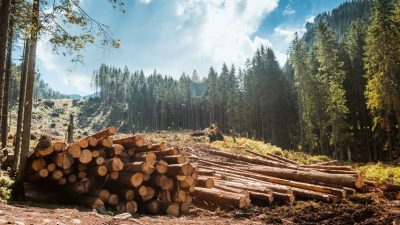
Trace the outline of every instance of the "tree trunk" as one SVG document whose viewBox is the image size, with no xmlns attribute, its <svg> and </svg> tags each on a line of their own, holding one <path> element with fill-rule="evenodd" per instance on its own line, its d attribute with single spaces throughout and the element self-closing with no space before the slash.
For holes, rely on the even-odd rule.
<svg viewBox="0 0 400 225">
<path fill-rule="evenodd" d="M 24 179 L 25 181 L 26 169 L 26 161 L 29 153 L 30 141 L 31 118 L 32 110 L 32 101 L 35 76 L 35 70 L 36 50 L 39 31 L 39 0 L 33 0 L 32 22 L 31 39 L 29 54 L 29 62 L 27 78 L 26 95 L 26 102 L 24 106 L 23 132 L 22 133 L 22 144 L 20 162 L 19 169 L 16 182 L 21 182 L 21 185 Z"/>
<path fill-rule="evenodd" d="M 6 67 L 5 69 L 6 63 L 7 50 L 8 36 L 8 32 L 10 16 L 11 6 L 11 0 L 2 0 L 1 10 L 0 17 L 0 25 L 1 23 L 0 30 L 0 109 L 2 108 L 3 98 L 3 92 L 4 80 L 3 80 L 5 73 Z"/>
<path fill-rule="evenodd" d="M 7 115 L 8 117 L 9 103 L 9 98 L 10 82 L 12 63 L 12 55 L 13 31 L 13 23 L 12 18 L 9 23 L 8 47 L 7 54 L 7 59 L 5 75 L 4 79 L 3 102 L 1 112 L 2 117 L 1 134 L 2 148 L 3 148 L 7 147 L 8 131 L 8 120 Z"/>
<path fill-rule="evenodd" d="M 28 38 L 25 42 L 24 53 L 23 52 L 24 57 L 21 72 L 21 77 L 19 95 L 19 96 L 17 123 L 15 141 L 15 148 L 14 153 L 15 159 L 13 167 L 13 171 L 16 172 L 18 167 L 19 167 L 20 155 L 21 137 L 23 117 L 24 111 L 25 95 L 26 87 L 27 73 L 29 62 L 29 50 L 30 42 Z"/>
</svg>

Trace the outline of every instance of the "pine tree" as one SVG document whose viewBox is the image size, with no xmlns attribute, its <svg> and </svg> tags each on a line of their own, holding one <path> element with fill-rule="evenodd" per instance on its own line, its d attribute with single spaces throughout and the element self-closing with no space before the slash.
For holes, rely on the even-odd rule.
<svg viewBox="0 0 400 225">
<path fill-rule="evenodd" d="M 391 0 L 375 0 L 373 4 L 373 10 L 372 21 L 369 27 L 366 39 L 365 54 L 365 65 L 367 82 L 366 93 L 368 107 L 375 118 L 375 128 L 378 122 L 387 134 L 386 148 L 389 150 L 389 157 L 391 161 L 394 142 L 394 132 L 396 124 L 400 119 L 400 81 L 399 76 L 400 68 L 398 63 L 399 58 L 398 54 L 399 44 L 398 26 L 394 20 L 396 17 L 394 10 L 393 5 Z M 397 117 L 397 121 L 393 120 L 392 116 Z M 396 129 L 398 133 L 400 128 Z"/>
<path fill-rule="evenodd" d="M 342 70 L 343 63 L 339 57 L 339 51 L 338 46 L 334 37 L 334 33 L 328 25 L 322 22 L 317 25 L 317 30 L 315 44 L 315 48 L 316 58 L 319 64 L 318 73 L 317 72 L 318 79 L 326 93 L 327 99 L 325 99 L 327 107 L 325 111 L 329 114 L 329 119 L 325 125 L 331 129 L 332 131 L 330 135 L 331 142 L 333 145 L 334 149 L 333 153 L 336 154 L 337 159 L 340 152 L 342 157 L 345 145 L 347 145 L 346 140 L 345 130 L 347 127 L 346 120 L 346 114 L 349 112 L 346 104 L 345 91 L 343 87 L 343 82 L 345 78 L 345 71 Z"/>
</svg>

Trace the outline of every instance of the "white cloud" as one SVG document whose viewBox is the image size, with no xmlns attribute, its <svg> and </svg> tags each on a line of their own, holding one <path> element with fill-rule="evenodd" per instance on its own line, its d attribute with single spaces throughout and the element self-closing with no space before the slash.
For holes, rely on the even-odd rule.
<svg viewBox="0 0 400 225">
<path fill-rule="evenodd" d="M 65 57 L 58 56 L 53 53 L 47 39 L 43 38 L 38 42 L 37 55 L 39 71 L 44 75 L 44 80 L 49 83 L 50 87 L 51 87 L 64 93 L 69 93 L 90 94 L 92 91 L 90 86 L 91 78 L 86 74 L 80 74 L 76 72 L 76 69 L 64 69 L 69 66 L 65 66 Z M 48 76 L 52 76 L 50 80 Z"/>
<path fill-rule="evenodd" d="M 283 13 L 283 15 L 288 16 L 289 16 L 296 13 L 296 11 L 289 5 L 287 5 L 284 10 Z"/>
<path fill-rule="evenodd" d="M 306 29 L 304 28 L 292 28 L 279 26 L 275 28 L 274 29 L 274 35 L 280 38 L 283 38 L 284 41 L 288 43 L 290 43 L 294 38 L 296 31 L 300 37 L 301 36 L 306 32 Z"/>
<path fill-rule="evenodd" d="M 181 23 L 189 23 L 196 26 L 194 36 L 192 41 L 197 43 L 197 53 L 202 58 L 209 59 L 214 63 L 219 65 L 225 62 L 229 64 L 233 63 L 236 65 L 244 65 L 247 58 L 252 56 L 256 50 L 261 44 L 271 46 L 270 42 L 266 39 L 257 36 L 253 37 L 254 33 L 258 30 L 263 18 L 277 7 L 278 0 L 181 0 L 177 2 L 176 14 L 181 18 Z"/>
<path fill-rule="evenodd" d="M 314 23 L 315 16 L 311 15 L 309 15 L 308 17 L 307 15 L 306 22 L 310 23 Z"/>
<path fill-rule="evenodd" d="M 144 4 L 148 4 L 152 2 L 152 0 L 139 0 L 140 3 Z"/>
</svg>

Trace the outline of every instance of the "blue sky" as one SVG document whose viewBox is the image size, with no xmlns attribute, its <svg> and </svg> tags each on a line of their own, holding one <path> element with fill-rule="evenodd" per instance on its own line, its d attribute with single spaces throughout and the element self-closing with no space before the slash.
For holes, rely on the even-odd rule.
<svg viewBox="0 0 400 225">
<path fill-rule="evenodd" d="M 256 49 L 262 44 L 270 46 L 274 51 L 281 66 L 285 62 L 287 49 L 295 31 L 303 33 L 306 21 L 312 21 L 314 16 L 323 11 L 329 11 L 346 0 L 126 0 L 125 10 L 124 14 L 112 8 L 105 0 L 81 0 L 83 8 L 97 20 L 110 26 L 114 37 L 121 40 L 121 48 L 113 50 L 101 48 L 97 46 L 91 46 L 84 50 L 84 64 L 75 64 L 70 62 L 70 58 L 54 55 L 43 37 L 38 46 L 38 68 L 43 78 L 51 87 L 63 93 L 84 95 L 93 92 L 90 87 L 91 75 L 102 63 L 119 67 L 128 66 L 131 71 L 142 68 L 147 75 L 156 69 L 159 73 L 179 77 L 183 72 L 190 73 L 195 69 L 202 76 L 206 76 L 209 66 L 214 66 L 219 70 L 223 62 L 243 66 L 247 58 L 252 56 Z"/>
</svg>

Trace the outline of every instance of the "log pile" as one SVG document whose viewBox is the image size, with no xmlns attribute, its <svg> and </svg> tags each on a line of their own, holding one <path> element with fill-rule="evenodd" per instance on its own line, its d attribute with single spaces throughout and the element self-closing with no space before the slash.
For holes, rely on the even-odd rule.
<svg viewBox="0 0 400 225">
<path fill-rule="evenodd" d="M 52 203 L 56 199 L 66 199 L 69 203 L 78 204 L 95 209 L 109 207 L 119 212 L 161 214 L 167 214 L 176 216 L 188 211 L 192 201 L 192 195 L 196 190 L 195 185 L 198 175 L 197 168 L 193 167 L 177 148 L 168 148 L 164 142 L 155 144 L 145 142 L 144 138 L 138 134 L 117 139 L 112 137 L 116 133 L 116 129 L 111 127 L 87 137 L 80 139 L 69 145 L 59 141 L 52 142 L 50 138 L 42 137 L 28 161 L 27 179 L 25 185 L 26 196 L 35 199 L 45 199 L 50 195 Z M 56 193 L 61 193 L 55 198 Z"/>
<path fill-rule="evenodd" d="M 269 154 L 265 156 L 248 150 L 245 151 L 257 157 L 253 157 L 225 152 L 208 148 L 204 148 L 200 147 L 190 151 L 191 159 L 198 164 L 199 170 L 199 175 L 197 185 L 194 194 L 195 200 L 203 201 L 208 203 L 217 202 L 218 206 L 241 208 L 248 206 L 250 200 L 267 204 L 274 202 L 292 203 L 296 199 L 309 200 L 313 200 L 336 203 L 358 192 L 367 192 L 378 191 L 374 182 L 365 180 L 362 174 L 348 166 L 340 166 L 333 162 L 309 165 L 302 165 L 280 156 Z M 386 189 L 393 192 L 400 191 L 400 185 L 387 184 Z M 227 192 L 236 198 L 226 199 Z"/>
</svg>

